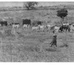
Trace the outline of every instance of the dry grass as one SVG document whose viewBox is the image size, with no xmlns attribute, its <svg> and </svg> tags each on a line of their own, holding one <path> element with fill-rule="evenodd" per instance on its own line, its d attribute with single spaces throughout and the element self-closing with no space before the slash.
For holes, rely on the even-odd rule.
<svg viewBox="0 0 74 75">
<path fill-rule="evenodd" d="M 71 33 L 67 33 L 70 34 L 66 36 L 68 36 L 67 39 L 70 39 L 68 40 L 69 46 L 70 47 L 67 47 L 63 46 L 63 40 L 62 42 L 63 38 L 64 37 L 61 37 L 62 35 L 65 36 L 65 35 L 64 33 L 58 34 L 58 47 L 50 47 L 50 44 L 49 43 L 51 42 L 52 36 L 51 38 L 52 34 L 51 33 L 45 32 L 39 32 L 41 33 L 37 32 L 32 32 L 31 34 L 25 35 L 25 32 L 23 35 L 20 31 L 20 34 L 17 33 L 17 36 L 16 33 L 13 37 L 11 36 L 14 34 L 10 33 L 9 36 L 4 34 L 8 34 L 7 30 L 6 32 L 2 34 L 2 33 L 0 34 L 6 37 L 4 38 L 0 37 L 0 55 L 1 53 L 0 61 L 9 62 L 25 62 L 23 61 L 28 62 L 26 61 L 31 62 L 42 62 L 44 61 L 49 62 L 47 61 L 52 62 L 54 61 L 55 62 L 65 61 L 64 62 L 70 61 L 74 61 L 74 60 L 73 56 L 74 58 L 73 45 L 73 41 L 71 44 L 70 40 L 73 40 L 72 37 L 74 36 L 70 36 L 73 34 Z M 61 41 L 59 40 L 61 39 Z M 62 44 L 59 44 L 61 43 L 62 43 Z"/>
<path fill-rule="evenodd" d="M 0 28 L 0 61 L 8 62 L 6 61 L 13 62 L 30 62 L 28 61 L 33 62 L 41 62 L 45 61 L 48 62 L 46 61 L 54 62 L 52 61 L 57 62 L 64 61 L 62 62 L 70 61 L 74 61 L 74 53 L 73 49 L 74 41 L 73 42 L 74 38 L 73 38 L 74 33 L 67 33 L 67 35 L 64 33 L 59 33 L 58 36 L 58 46 L 56 49 L 55 47 L 51 48 L 49 43 L 51 42 L 52 37 L 52 33 L 50 32 L 37 32 L 30 30 L 24 30 L 21 28 L 17 30 L 17 28 L 15 32 L 16 33 L 11 33 L 11 29 L 10 31 L 8 27 L 5 31 L 5 28 L 3 34 L 1 31 L 4 29 Z M 20 22 L 21 21 L 20 18 L 22 18 L 31 17 L 33 21 L 34 20 L 39 20 L 48 21 L 51 23 L 49 24 L 54 24 L 57 20 L 57 22 L 60 21 L 60 17 L 59 19 L 56 15 L 56 11 L 54 9 L 53 11 L 47 10 L 48 11 L 44 10 L 30 11 L 26 11 L 26 10 L 24 11 L 5 11 L 0 13 L 0 16 L 1 18 L 6 17 L 13 17 L 19 19 L 18 21 Z M 70 10 L 69 13 L 68 18 L 67 16 L 68 21 L 72 22 L 74 18 L 74 10 Z M 69 46 L 67 47 L 61 45 L 63 45 L 63 41 L 62 41 L 65 36 L 67 36 L 67 41 Z M 11 21 L 10 19 L 9 21 Z"/>
</svg>

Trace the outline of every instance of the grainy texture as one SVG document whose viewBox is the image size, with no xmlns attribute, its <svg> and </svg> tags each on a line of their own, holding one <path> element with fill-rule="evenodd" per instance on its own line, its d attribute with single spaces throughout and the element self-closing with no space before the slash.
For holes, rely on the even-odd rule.
<svg viewBox="0 0 74 75">
<path fill-rule="evenodd" d="M 6 27 L 0 27 L 0 62 L 74 62 L 74 32 L 67 32 L 59 33 L 58 31 L 57 38 L 57 47 L 50 47 L 50 44 L 52 40 L 52 34 L 54 34 L 50 31 L 45 30 L 43 31 L 39 30 L 41 31 L 34 31 L 30 28 L 28 29 L 20 27 L 21 28 L 13 28 L 8 26 Z M 44 8 L 43 10 L 38 8 L 37 10 L 27 10 L 20 8 L 17 12 L 18 7 L 14 9 L 13 9 L 10 11 L 9 9 L 5 11 L 4 10 L 0 10 L 0 19 L 8 17 L 9 18 L 5 20 L 7 20 L 9 24 L 13 22 L 17 22 L 22 23 L 21 18 L 30 18 L 33 20 L 31 21 L 37 20 L 44 21 L 43 25 L 47 23 L 53 25 L 57 24 L 60 25 L 61 18 L 60 18 L 56 15 L 56 11 L 55 8 L 57 7 L 61 8 L 61 6 L 57 5 L 56 7 L 54 6 L 50 7 L 55 9 L 49 9 L 49 6 L 48 8 L 47 6 L 48 10 L 47 10 Z M 68 15 L 66 19 L 65 17 L 65 21 L 71 23 L 73 22 L 74 18 L 74 9 L 72 4 L 72 6 L 68 5 L 66 6 L 68 9 Z M 68 45 L 68 47 L 66 47 L 64 43 L 67 43 Z M 16 20 L 13 21 L 12 17 L 13 18 Z M 8 7 L 4 8 L 5 9 Z"/>
</svg>

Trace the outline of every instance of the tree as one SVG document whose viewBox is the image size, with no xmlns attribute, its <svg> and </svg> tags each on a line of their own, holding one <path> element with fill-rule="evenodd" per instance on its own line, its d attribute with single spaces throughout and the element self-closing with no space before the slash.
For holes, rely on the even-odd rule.
<svg viewBox="0 0 74 75">
<path fill-rule="evenodd" d="M 68 14 L 68 12 L 66 8 L 63 8 L 57 11 L 57 16 L 61 18 L 63 21 L 64 19 Z"/>
<path fill-rule="evenodd" d="M 39 2 L 26 2 L 24 5 L 24 7 L 28 10 L 30 10 L 35 9 L 35 5 L 39 4 L 37 3 Z"/>
</svg>

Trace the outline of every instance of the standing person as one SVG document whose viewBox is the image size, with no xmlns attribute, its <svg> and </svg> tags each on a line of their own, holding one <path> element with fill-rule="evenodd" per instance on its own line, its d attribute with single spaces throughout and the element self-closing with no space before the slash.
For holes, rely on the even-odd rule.
<svg viewBox="0 0 74 75">
<path fill-rule="evenodd" d="M 50 44 L 51 44 L 51 47 L 54 46 L 58 47 L 57 46 L 57 35 L 54 31 L 53 33 L 53 37 L 52 40 Z"/>
</svg>

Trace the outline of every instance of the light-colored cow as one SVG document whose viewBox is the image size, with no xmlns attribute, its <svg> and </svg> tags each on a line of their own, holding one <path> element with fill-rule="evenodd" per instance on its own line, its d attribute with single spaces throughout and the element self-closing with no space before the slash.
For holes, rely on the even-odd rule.
<svg viewBox="0 0 74 75">
<path fill-rule="evenodd" d="M 15 28 L 19 28 L 20 25 L 18 24 L 12 24 L 12 27 Z"/>
<path fill-rule="evenodd" d="M 47 24 L 46 27 L 49 31 L 51 27 L 51 25 Z"/>
<path fill-rule="evenodd" d="M 27 28 L 29 26 L 25 24 L 24 23 L 23 28 Z"/>
<path fill-rule="evenodd" d="M 32 30 L 38 30 L 40 28 L 38 26 L 34 26 L 33 25 Z"/>
<path fill-rule="evenodd" d="M 43 31 L 45 28 L 45 26 L 43 25 L 38 25 L 39 30 Z"/>
</svg>

